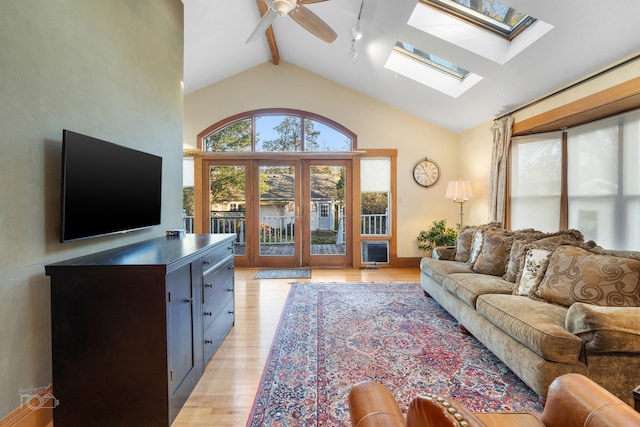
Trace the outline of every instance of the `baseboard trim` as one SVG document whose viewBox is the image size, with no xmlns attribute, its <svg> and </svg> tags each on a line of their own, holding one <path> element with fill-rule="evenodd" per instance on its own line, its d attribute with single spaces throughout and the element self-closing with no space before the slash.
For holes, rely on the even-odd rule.
<svg viewBox="0 0 640 427">
<path fill-rule="evenodd" d="M 0 420 L 0 427 L 53 427 L 53 408 L 56 402 L 52 390 L 52 386 L 48 387 L 37 392 L 27 401 L 22 403 L 19 407 Z"/>
<path fill-rule="evenodd" d="M 400 268 L 419 268 L 422 257 L 412 257 L 414 258 L 404 257 L 402 258 L 398 257 L 395 264 L 395 267 Z"/>
</svg>

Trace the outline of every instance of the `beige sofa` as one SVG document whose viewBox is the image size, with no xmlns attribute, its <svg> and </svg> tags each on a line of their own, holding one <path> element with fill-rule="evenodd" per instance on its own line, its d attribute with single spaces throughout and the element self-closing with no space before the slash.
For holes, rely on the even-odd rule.
<svg viewBox="0 0 640 427">
<path fill-rule="evenodd" d="M 607 251 L 590 242 L 584 242 L 581 232 L 572 230 L 549 234 L 533 230 L 508 231 L 495 224 L 465 228 L 460 231 L 455 248 L 436 248 L 432 256 L 421 259 L 421 285 L 424 291 L 444 308 L 468 331 L 489 349 L 542 398 L 546 397 L 549 386 L 556 377 L 568 373 L 580 373 L 592 379 L 630 405 L 632 401 L 632 391 L 640 382 L 640 252 Z"/>
</svg>

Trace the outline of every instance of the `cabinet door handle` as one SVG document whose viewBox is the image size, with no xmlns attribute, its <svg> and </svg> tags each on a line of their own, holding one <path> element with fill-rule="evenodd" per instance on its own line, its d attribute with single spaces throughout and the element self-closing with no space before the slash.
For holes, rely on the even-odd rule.
<svg viewBox="0 0 640 427">
<path fill-rule="evenodd" d="M 212 262 L 211 261 L 207 259 L 208 260 L 203 260 L 202 263 L 204 265 L 208 265 Z"/>
<path fill-rule="evenodd" d="M 204 316 L 212 316 L 212 312 L 204 312 Z"/>
<path fill-rule="evenodd" d="M 228 314 L 234 314 L 234 311 L 228 311 Z"/>
<path fill-rule="evenodd" d="M 206 285 L 205 283 L 205 288 L 213 288 L 213 285 L 208 283 Z"/>
<path fill-rule="evenodd" d="M 193 298 L 188 298 L 190 299 L 185 299 L 184 302 L 192 304 L 193 302 Z"/>
<path fill-rule="evenodd" d="M 229 289 L 226 290 L 232 292 L 235 290 L 233 288 L 229 288 Z"/>
<path fill-rule="evenodd" d="M 211 340 L 205 340 L 205 342 L 204 340 L 205 344 L 213 344 L 213 341 Z"/>
<path fill-rule="evenodd" d="M 233 270 L 234 268 L 234 266 L 228 266 L 229 271 L 230 270 Z"/>
</svg>

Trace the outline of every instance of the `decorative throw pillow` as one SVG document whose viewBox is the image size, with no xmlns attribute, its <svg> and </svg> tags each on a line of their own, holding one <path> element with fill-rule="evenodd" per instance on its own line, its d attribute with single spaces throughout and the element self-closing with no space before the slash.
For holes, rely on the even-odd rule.
<svg viewBox="0 0 640 427">
<path fill-rule="evenodd" d="M 456 241 L 456 249 L 454 259 L 456 261 L 467 262 L 469 259 L 473 242 L 473 238 L 475 234 L 476 227 L 468 226 L 464 226 L 459 232 Z"/>
<path fill-rule="evenodd" d="M 517 281 L 521 273 L 521 269 L 522 261 L 528 249 L 534 248 L 537 249 L 547 249 L 551 254 L 556 247 L 563 244 L 578 245 L 582 245 L 584 240 L 582 233 L 574 229 L 569 230 L 563 230 L 553 233 L 531 232 L 528 230 L 524 230 L 515 238 L 525 242 L 512 245 L 512 250 L 510 254 L 510 258 L 505 275 L 505 280 L 518 283 Z"/>
<path fill-rule="evenodd" d="M 511 246 L 514 239 L 513 232 L 503 229 L 489 229 L 484 232 L 482 247 L 476 261 L 473 266 L 473 270 L 478 273 L 499 276 L 504 276 L 511 250 Z"/>
<path fill-rule="evenodd" d="M 502 229 L 501 223 L 497 222 L 492 222 L 482 225 L 476 226 L 475 229 L 470 252 L 469 258 L 467 261 L 467 265 L 473 266 L 475 263 L 480 253 L 484 239 L 484 231 L 491 229 Z"/>
<path fill-rule="evenodd" d="M 597 254 L 606 255 L 610 255 L 638 260 L 640 260 L 640 251 L 613 250 L 605 249 L 599 246 L 595 245 L 595 242 L 590 241 L 586 243 L 594 243 L 588 250 L 593 253 Z"/>
<path fill-rule="evenodd" d="M 554 244 L 558 245 L 565 244 L 571 245 L 575 243 L 584 243 L 584 237 L 580 231 L 575 229 L 569 229 L 547 234 L 541 238 L 536 241 L 543 241 L 547 243 Z"/>
<path fill-rule="evenodd" d="M 547 249 L 541 249 L 529 248 L 526 252 L 526 256 L 522 259 L 520 269 L 521 273 L 516 281 L 516 285 L 513 290 L 514 295 L 530 296 L 539 283 L 542 281 L 549 262 L 551 251 Z"/>
<path fill-rule="evenodd" d="M 608 255 L 595 254 L 577 246 L 561 245 L 555 250 L 550 259 L 548 268 L 540 285 L 535 291 L 535 296 L 550 302 L 568 306 L 576 302 L 582 302 L 602 306 L 614 306 L 623 307 L 640 306 L 640 261 L 633 259 Z"/>
<path fill-rule="evenodd" d="M 520 265 L 526 253 L 526 249 L 525 246 L 529 243 L 542 238 L 546 235 L 546 233 L 532 229 L 514 230 L 514 239 L 511 248 L 504 278 L 506 280 L 515 283 L 520 271 Z"/>
<path fill-rule="evenodd" d="M 484 234 L 482 230 L 479 229 L 475 231 L 472 242 L 469 258 L 467 262 L 470 266 L 474 265 L 476 260 L 479 255 L 482 248 L 483 240 L 484 240 L 483 235 Z"/>
<path fill-rule="evenodd" d="M 528 242 L 518 239 L 514 239 L 512 244 L 504 278 L 506 280 L 515 283 L 517 278 L 520 274 L 520 267 L 522 260 L 526 254 L 525 249 Z"/>
</svg>

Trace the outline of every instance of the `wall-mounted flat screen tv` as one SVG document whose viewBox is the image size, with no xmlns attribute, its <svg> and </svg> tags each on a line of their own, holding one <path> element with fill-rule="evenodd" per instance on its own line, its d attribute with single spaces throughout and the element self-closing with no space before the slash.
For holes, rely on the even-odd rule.
<svg viewBox="0 0 640 427">
<path fill-rule="evenodd" d="M 62 160 L 61 229 L 61 242 L 70 241 L 131 231 L 160 224 L 161 220 L 162 158 L 154 155 L 63 129 Z"/>
</svg>

